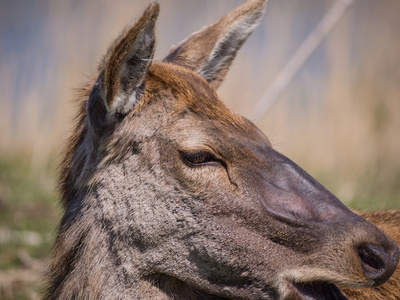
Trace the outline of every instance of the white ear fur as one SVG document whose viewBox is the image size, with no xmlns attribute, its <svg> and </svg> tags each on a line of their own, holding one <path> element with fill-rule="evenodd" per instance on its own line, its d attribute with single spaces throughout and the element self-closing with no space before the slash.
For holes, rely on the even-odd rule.
<svg viewBox="0 0 400 300">
<path fill-rule="evenodd" d="M 232 29 L 227 32 L 223 37 L 215 46 L 210 54 L 208 60 L 197 72 L 204 77 L 207 81 L 211 82 L 218 77 L 218 72 L 222 69 L 229 66 L 231 62 L 234 58 L 237 52 L 241 46 L 248 37 L 254 30 L 258 25 L 262 15 L 256 15 L 257 18 L 254 18 L 254 15 L 250 16 L 252 18 L 245 18 L 238 21 L 232 25 Z"/>
<path fill-rule="evenodd" d="M 140 32 L 128 51 L 121 60 L 120 65 L 118 91 L 113 95 L 114 99 L 107 99 L 107 96 L 103 100 L 108 112 L 113 113 L 127 114 L 139 100 L 142 94 L 137 89 L 142 85 L 147 71 L 151 63 L 154 53 L 154 46 L 155 42 L 154 31 L 154 27 L 147 26 Z"/>
<path fill-rule="evenodd" d="M 151 63 L 154 54 L 155 38 L 155 25 L 159 12 L 159 3 L 152 2 L 148 7 L 136 24 L 121 34 L 110 48 L 99 67 L 99 77 L 92 89 L 90 94 L 87 108 L 91 129 L 95 133 L 101 135 L 117 120 L 116 116 L 128 114 L 140 99 L 143 92 L 143 82 Z"/>
<path fill-rule="evenodd" d="M 108 112 L 112 114 L 116 113 L 123 114 L 127 114 L 134 106 L 142 94 L 137 90 L 142 84 L 152 60 L 154 54 L 155 42 L 155 25 L 159 11 L 159 3 L 151 3 L 141 17 L 133 27 L 122 33 L 109 50 L 100 69 L 104 74 L 101 86 L 104 92 L 102 92 L 104 104 Z"/>
<path fill-rule="evenodd" d="M 205 78 L 210 84 L 216 88 L 220 85 L 237 52 L 248 37 L 252 33 L 259 23 L 264 12 L 267 0 L 250 0 L 226 15 L 217 22 L 191 35 L 177 46 L 172 49 L 170 53 L 163 61 L 174 63 L 186 67 L 195 71 Z"/>
</svg>

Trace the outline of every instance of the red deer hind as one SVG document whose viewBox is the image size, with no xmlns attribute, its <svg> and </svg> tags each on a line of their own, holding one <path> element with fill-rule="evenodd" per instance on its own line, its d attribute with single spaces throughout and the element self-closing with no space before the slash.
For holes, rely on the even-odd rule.
<svg viewBox="0 0 400 300">
<path fill-rule="evenodd" d="M 255 28 L 264 12 L 267 0 L 252 0 L 232 11 L 217 22 L 192 35 L 172 50 L 162 62 L 153 61 L 155 41 L 155 26 L 160 4 L 152 3 L 133 27 L 123 32 L 111 46 L 100 65 L 95 80 L 83 90 L 78 121 L 62 166 L 60 188 L 65 213 L 60 223 L 49 274 L 51 278 L 45 299 L 339 299 L 346 299 L 337 286 L 352 287 L 370 287 L 384 283 L 396 269 L 399 253 L 397 245 L 375 226 L 351 212 L 335 197 L 292 161 L 274 150 L 266 136 L 250 121 L 232 112 L 220 101 L 216 92 L 239 48 Z"/>
</svg>

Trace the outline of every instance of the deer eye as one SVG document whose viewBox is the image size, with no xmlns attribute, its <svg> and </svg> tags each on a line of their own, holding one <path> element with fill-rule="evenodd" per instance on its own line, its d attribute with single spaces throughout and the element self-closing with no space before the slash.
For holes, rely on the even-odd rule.
<svg viewBox="0 0 400 300">
<path fill-rule="evenodd" d="M 207 151 L 201 150 L 197 151 L 189 151 L 181 152 L 180 154 L 183 161 L 189 165 L 196 166 L 217 162 L 218 163 L 222 163 L 222 161 L 216 157 L 211 153 Z"/>
</svg>

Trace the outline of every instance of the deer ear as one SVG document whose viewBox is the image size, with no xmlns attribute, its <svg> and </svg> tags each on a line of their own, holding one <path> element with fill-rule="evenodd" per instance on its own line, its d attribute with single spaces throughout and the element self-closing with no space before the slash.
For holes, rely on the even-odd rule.
<svg viewBox="0 0 400 300">
<path fill-rule="evenodd" d="M 171 49 L 170 53 L 163 61 L 169 62 L 186 67 L 198 73 L 211 84 L 214 88 L 218 88 L 222 81 L 239 49 L 258 24 L 264 12 L 267 0 L 250 0 L 241 6 L 230 12 L 217 22 L 191 35 L 177 46 Z"/>
<path fill-rule="evenodd" d="M 132 109 L 139 99 L 141 95 L 141 87 L 154 54 L 155 42 L 155 25 L 159 12 L 159 3 L 151 3 L 134 26 L 123 32 L 110 47 L 99 68 L 99 77 L 90 94 L 88 108 L 90 119 L 94 124 L 99 126 L 106 123 L 110 116 L 121 115 L 125 115 Z M 103 114 L 108 114 L 107 119 Z"/>
</svg>

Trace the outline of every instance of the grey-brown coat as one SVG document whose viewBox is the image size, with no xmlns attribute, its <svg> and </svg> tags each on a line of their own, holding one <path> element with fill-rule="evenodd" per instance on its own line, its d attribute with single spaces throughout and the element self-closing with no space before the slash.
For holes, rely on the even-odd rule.
<svg viewBox="0 0 400 300">
<path fill-rule="evenodd" d="M 152 61 L 155 42 L 154 29 L 160 6 L 152 2 L 135 25 L 122 33 L 112 45 L 101 63 L 95 80 L 83 89 L 77 123 L 61 168 L 60 190 L 65 213 L 60 223 L 49 274 L 50 281 L 45 299 L 346 299 L 335 285 L 366 287 L 382 284 L 394 271 L 398 258 L 398 247 L 382 231 L 350 211 L 334 196 L 294 163 L 274 150 L 267 138 L 252 122 L 230 111 L 219 99 L 215 89 L 220 84 L 239 48 L 257 25 L 265 9 L 266 0 L 250 0 L 215 23 L 194 34 L 173 49 L 163 62 Z"/>
</svg>

